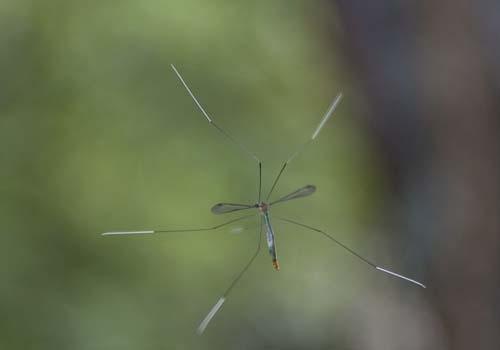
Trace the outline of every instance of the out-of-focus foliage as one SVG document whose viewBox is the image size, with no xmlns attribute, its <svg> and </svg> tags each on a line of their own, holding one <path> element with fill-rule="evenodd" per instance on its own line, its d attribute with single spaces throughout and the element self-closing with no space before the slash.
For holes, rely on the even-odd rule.
<svg viewBox="0 0 500 350">
<path fill-rule="evenodd" d="M 283 160 L 309 137 L 334 95 L 342 88 L 347 96 L 320 138 L 289 166 L 276 192 L 282 195 L 310 183 L 319 186 L 313 197 L 281 205 L 275 212 L 328 230 L 351 246 L 386 265 L 397 265 L 397 255 L 388 254 L 387 236 L 364 229 L 375 221 L 371 205 L 382 185 L 377 179 L 377 164 L 371 163 L 362 137 L 356 130 L 351 110 L 361 104 L 349 90 L 349 82 L 335 63 L 335 51 L 322 28 L 322 9 L 310 1 L 247 2 L 186 0 L 172 1 L 11 1 L 0 3 L 0 161 L 1 275 L 0 295 L 2 314 L 0 345 L 1 349 L 249 349 L 316 348 L 345 344 L 364 308 L 383 291 L 404 289 L 406 305 L 417 303 L 413 290 L 384 276 L 378 276 L 318 235 L 275 222 L 282 272 L 275 273 L 264 250 L 202 337 L 197 337 L 193 330 L 254 251 L 259 223 L 257 217 L 241 224 L 245 231 L 235 233 L 235 225 L 216 232 L 123 238 L 101 238 L 98 233 L 111 230 L 203 227 L 217 224 L 234 216 L 214 217 L 208 209 L 218 201 L 255 202 L 257 193 L 257 165 L 220 137 L 197 110 L 169 67 L 174 62 L 216 122 L 264 161 L 264 188 L 268 190 Z"/>
</svg>

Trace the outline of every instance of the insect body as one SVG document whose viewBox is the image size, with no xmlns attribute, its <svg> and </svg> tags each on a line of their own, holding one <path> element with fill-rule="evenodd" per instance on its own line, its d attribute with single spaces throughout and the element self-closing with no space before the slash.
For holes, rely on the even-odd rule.
<svg viewBox="0 0 500 350">
<path fill-rule="evenodd" d="M 271 196 L 288 164 L 310 143 L 315 140 L 326 123 L 331 117 L 342 97 L 342 93 L 337 96 L 321 120 L 311 137 L 303 144 L 284 162 L 267 195 L 266 199 L 262 202 L 262 163 L 259 158 L 249 151 L 215 123 L 196 98 L 176 68 L 172 65 L 173 70 L 201 112 L 210 124 L 229 141 L 255 160 L 258 166 L 258 197 L 257 204 L 220 203 L 213 206 L 211 210 L 215 214 L 222 214 L 243 211 L 251 209 L 258 209 L 261 219 L 257 248 L 248 262 L 231 283 L 197 328 L 198 335 L 203 333 L 209 323 L 225 302 L 230 292 L 252 264 L 260 251 L 263 227 L 266 232 L 267 247 L 272 259 L 272 264 L 275 270 L 280 270 L 276 249 L 276 240 L 269 213 L 271 207 L 279 203 L 312 195 L 316 190 L 316 186 L 308 185 L 269 203 Z M 376 270 L 425 288 L 423 284 L 417 281 L 378 266 L 336 239 L 328 233 L 313 227 L 290 219 L 275 217 L 275 219 L 306 229 L 316 232 L 337 244 L 358 259 Z M 255 215 L 246 215 L 211 227 L 170 230 L 151 230 L 106 232 L 101 235 L 105 236 L 128 235 L 141 235 L 182 232 L 205 231 L 212 231 L 245 219 Z"/>
<path fill-rule="evenodd" d="M 262 202 L 259 206 L 259 210 L 264 219 L 264 222 L 266 230 L 266 234 L 267 242 L 269 253 L 272 258 L 272 264 L 275 270 L 279 271 L 280 268 L 277 256 L 275 238 L 273 229 L 270 220 L 269 214 L 268 205 Z"/>
</svg>

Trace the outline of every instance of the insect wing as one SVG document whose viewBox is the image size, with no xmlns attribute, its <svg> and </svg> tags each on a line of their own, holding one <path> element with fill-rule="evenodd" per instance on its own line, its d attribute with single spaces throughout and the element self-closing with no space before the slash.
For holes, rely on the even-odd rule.
<svg viewBox="0 0 500 350">
<path fill-rule="evenodd" d="M 219 203 L 215 205 L 214 205 L 211 210 L 213 214 L 221 214 L 242 210 L 249 209 L 254 207 L 254 206 L 242 204 L 224 203 Z"/>
<path fill-rule="evenodd" d="M 283 202 L 291 200 L 308 196 L 312 194 L 316 191 L 316 187 L 312 185 L 308 185 L 304 187 L 299 189 L 294 192 L 287 195 L 271 203 L 271 205 L 281 202 Z"/>
</svg>

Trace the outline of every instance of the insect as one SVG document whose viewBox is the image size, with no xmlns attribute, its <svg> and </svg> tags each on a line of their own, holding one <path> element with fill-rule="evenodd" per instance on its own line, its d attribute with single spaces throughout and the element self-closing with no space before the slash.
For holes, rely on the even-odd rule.
<svg viewBox="0 0 500 350">
<path fill-rule="evenodd" d="M 275 205 L 292 200 L 310 196 L 316 191 L 316 186 L 308 185 L 274 201 L 269 201 L 281 177 L 287 166 L 305 147 L 316 139 L 322 129 L 333 114 L 342 98 L 342 92 L 335 98 L 310 138 L 303 144 L 284 162 L 271 187 L 265 199 L 262 198 L 262 161 L 215 123 L 200 103 L 175 66 L 170 66 L 196 105 L 208 122 L 212 126 L 230 142 L 256 161 L 258 168 L 258 201 L 254 204 L 219 203 L 213 206 L 211 210 L 214 214 L 222 214 L 242 211 L 257 210 L 261 218 L 261 222 L 256 250 L 252 257 L 229 285 L 219 299 L 199 325 L 196 332 L 201 335 L 205 330 L 209 323 L 225 302 L 231 291 L 255 260 L 261 248 L 263 228 L 265 229 L 266 241 L 272 264 L 275 270 L 280 271 L 276 245 L 275 234 L 271 222 L 270 209 Z M 287 218 L 273 217 L 274 219 L 309 230 L 316 232 L 332 241 L 363 262 L 376 270 L 425 288 L 425 285 L 415 280 L 376 265 L 341 242 L 325 231 Z M 251 214 L 234 219 L 212 227 L 175 230 L 154 230 L 110 232 L 102 233 L 102 236 L 143 235 L 180 232 L 213 231 L 254 216 Z"/>
</svg>

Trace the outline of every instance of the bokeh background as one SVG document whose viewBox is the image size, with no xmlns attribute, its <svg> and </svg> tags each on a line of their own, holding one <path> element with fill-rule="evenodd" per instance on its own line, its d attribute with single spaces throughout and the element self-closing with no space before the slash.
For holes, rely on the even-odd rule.
<svg viewBox="0 0 500 350">
<path fill-rule="evenodd" d="M 500 3 L 493 1 L 264 1 L 137 1 L 5 0 L 0 3 L 0 220 L 2 231 L 0 238 L 0 348 L 12 349 L 499 349 L 499 217 Z M 213 232 L 102 239 L 98 233 L 115 230 L 206 227 L 237 216 L 216 217 L 208 210 L 216 201 L 255 202 L 257 193 L 256 163 L 224 140 L 197 110 L 169 67 L 175 63 L 216 122 L 264 161 L 264 188 L 268 190 L 283 161 L 310 136 L 334 96 L 343 90 L 345 98 L 319 138 L 289 165 L 275 193 L 283 195 L 309 183 L 319 186 L 315 196 L 277 206 L 272 213 L 324 229 L 376 263 L 427 283 L 426 291 L 373 271 L 321 236 L 280 222 L 274 222 L 282 270 L 276 274 L 264 249 L 202 337 L 195 335 L 195 328 L 254 251 L 259 227 L 258 217 Z"/>
</svg>

